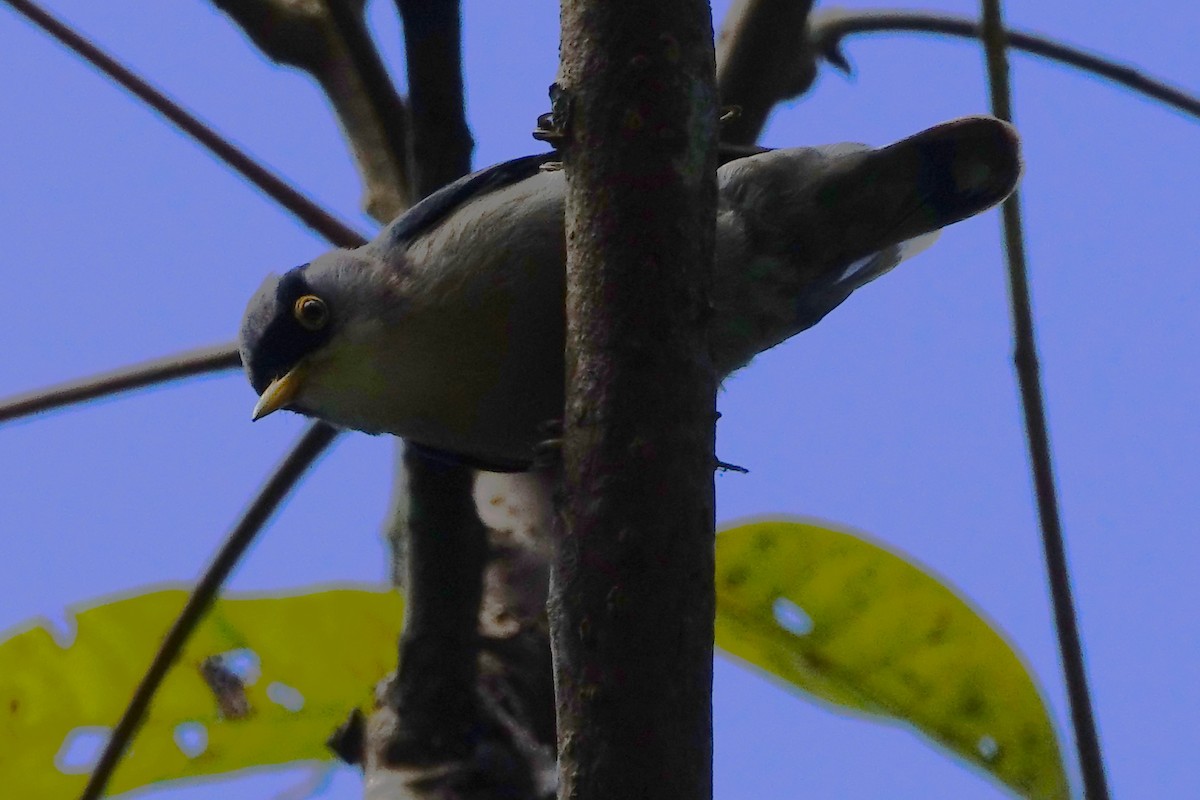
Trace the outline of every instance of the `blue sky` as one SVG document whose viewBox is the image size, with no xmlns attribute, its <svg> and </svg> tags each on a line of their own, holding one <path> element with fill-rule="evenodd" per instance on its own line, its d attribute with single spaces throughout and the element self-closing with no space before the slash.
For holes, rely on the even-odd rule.
<svg viewBox="0 0 1200 800">
<path fill-rule="evenodd" d="M 1200 782 L 1196 563 L 1200 560 L 1200 424 L 1197 420 L 1200 271 L 1196 269 L 1200 125 L 1087 77 L 1017 55 L 1012 74 L 1027 169 L 1022 187 L 1041 355 L 1069 552 L 1110 778 L 1116 797 L 1181 796 Z M 719 456 L 753 471 L 718 477 L 719 520 L 772 512 L 821 517 L 871 532 L 951 580 L 1010 635 L 1040 678 L 1062 733 L 1069 734 L 1014 387 L 998 214 L 990 213 L 950 229 L 932 250 L 862 291 L 814 329 L 763 356 L 728 382 L 720 400 Z M 0 187 L 6 344 L 0 351 L 0 396 L 233 336 L 246 300 L 267 272 L 307 261 L 326 246 L 191 143 L 5 9 L 0 9 Z M 253 394 L 240 375 L 228 373 L 0 427 L 0 629 L 132 586 L 193 578 L 303 422 L 284 414 L 250 425 Z M 46 4 L 321 202 L 367 231 L 356 175 L 322 96 L 307 78 L 268 64 L 208 3 L 60 0 Z M 721 658 L 716 673 L 716 795 L 720 798 L 1000 798 L 1004 792 L 903 729 L 834 715 Z M 948 118 L 987 110 L 982 56 L 971 44 L 907 36 L 853 38 L 846 50 L 859 71 L 853 81 L 827 70 L 806 99 L 777 111 L 762 141 L 783 146 L 853 140 L 884 144 Z M 274 522 L 231 581 L 236 590 L 384 578 L 386 560 L 378 529 L 386 507 L 391 446 L 384 438 L 345 436 Z M 465 1 L 468 108 L 479 166 L 540 149 L 528 136 L 557 65 L 557 3 Z M 1200 9 L 1180 0 L 1127 4 L 1008 2 L 1008 21 L 1089 47 L 1198 91 Z M 220 785 L 229 799 L 270 797 L 305 780 L 307 771 L 287 770 Z M 401 58 L 391 3 L 375 0 L 370 9 L 393 67 Z M 358 797 L 356 773 L 333 772 L 327 798 Z M 171 800 L 212 796 L 212 785 L 147 794 Z M 975 3 L 944 0 L 925 6 L 975 14 Z"/>
</svg>

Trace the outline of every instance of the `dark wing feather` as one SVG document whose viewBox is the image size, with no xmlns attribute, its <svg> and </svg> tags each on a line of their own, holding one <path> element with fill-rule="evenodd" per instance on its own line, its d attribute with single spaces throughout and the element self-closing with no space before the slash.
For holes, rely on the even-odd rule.
<svg viewBox="0 0 1200 800">
<path fill-rule="evenodd" d="M 388 247 L 407 244 L 432 229 L 455 210 L 471 200 L 522 181 L 538 173 L 543 164 L 557 160 L 557 153 L 551 152 L 516 159 L 501 163 L 463 177 L 426 197 L 392 222 L 379 238 L 386 241 Z"/>
</svg>

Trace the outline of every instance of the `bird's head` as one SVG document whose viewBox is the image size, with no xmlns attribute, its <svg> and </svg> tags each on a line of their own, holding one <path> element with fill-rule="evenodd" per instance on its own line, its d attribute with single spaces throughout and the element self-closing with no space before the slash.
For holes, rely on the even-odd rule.
<svg viewBox="0 0 1200 800">
<path fill-rule="evenodd" d="M 378 271 L 372 259 L 360 251 L 337 250 L 280 275 L 270 275 L 249 302 L 240 328 L 239 348 L 246 373 L 259 398 L 252 414 L 255 421 L 282 408 L 329 418 L 338 417 L 338 399 L 329 397 L 330 387 L 347 386 L 345 372 L 353 360 L 354 342 L 361 339 L 364 332 L 377 326 L 381 314 L 393 314 L 399 306 L 394 297 L 382 297 Z"/>
</svg>

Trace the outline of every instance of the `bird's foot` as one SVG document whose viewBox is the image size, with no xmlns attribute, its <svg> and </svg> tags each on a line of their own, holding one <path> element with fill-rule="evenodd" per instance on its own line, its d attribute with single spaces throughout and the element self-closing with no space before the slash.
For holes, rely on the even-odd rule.
<svg viewBox="0 0 1200 800">
<path fill-rule="evenodd" d="M 532 133 L 533 138 L 551 145 L 556 151 L 560 151 L 569 139 L 573 106 L 573 97 L 557 83 L 552 83 L 549 89 L 552 111 L 538 116 L 536 129 Z"/>
</svg>

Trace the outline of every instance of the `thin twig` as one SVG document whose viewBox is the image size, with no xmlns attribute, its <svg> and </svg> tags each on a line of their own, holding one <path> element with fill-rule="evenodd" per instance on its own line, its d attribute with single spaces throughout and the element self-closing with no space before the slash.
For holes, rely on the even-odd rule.
<svg viewBox="0 0 1200 800">
<path fill-rule="evenodd" d="M 1019 199 L 1015 191 L 1002 207 L 1015 345 L 1014 358 L 1021 398 L 1055 620 L 1085 792 L 1087 800 L 1107 800 L 1109 795 L 1088 687 L 1078 623 L 1073 602 L 1058 505 L 1033 322 Z M 1013 121 L 1006 34 L 1003 26 L 1000 0 L 982 0 L 982 36 L 985 48 L 992 112 L 1002 120 Z"/>
<path fill-rule="evenodd" d="M 123 392 L 182 378 L 219 371 L 240 368 L 241 360 L 235 343 L 226 343 L 179 353 L 96 375 L 74 380 L 0 400 L 0 423 Z"/>
<path fill-rule="evenodd" d="M 3 0 L 11 7 L 159 113 L 290 212 L 306 225 L 337 246 L 356 247 L 367 241 L 362 235 L 318 206 L 285 181 L 259 164 L 253 159 L 79 34 L 29 0 Z"/>
<path fill-rule="evenodd" d="M 848 10 L 836 9 L 813 15 L 811 29 L 812 46 L 832 63 L 845 71 L 850 71 L 849 64 L 841 52 L 841 41 L 847 34 L 864 33 L 912 32 L 955 36 L 965 38 L 981 38 L 980 21 L 970 18 L 923 12 L 876 10 Z M 1114 82 L 1143 95 L 1160 101 L 1193 117 L 1200 118 L 1200 98 L 1146 75 L 1131 67 L 1102 56 L 1095 55 L 1039 35 L 1009 30 L 1006 35 L 1009 47 L 1077 68 Z"/>
<path fill-rule="evenodd" d="M 166 635 L 107 743 L 82 795 L 80 800 L 96 800 L 101 797 L 115 768 L 140 726 L 156 691 L 193 631 L 208 609 L 224 581 L 268 519 L 306 471 L 334 440 L 339 431 L 324 423 L 313 423 L 268 479 L 199 580 L 175 622 Z"/>
</svg>

